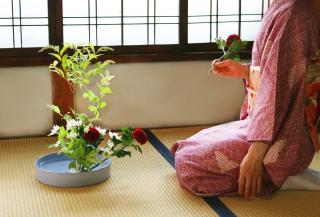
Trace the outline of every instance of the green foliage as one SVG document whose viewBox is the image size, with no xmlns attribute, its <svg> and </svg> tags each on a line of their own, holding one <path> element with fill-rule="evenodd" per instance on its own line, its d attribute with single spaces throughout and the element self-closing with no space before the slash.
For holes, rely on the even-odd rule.
<svg viewBox="0 0 320 217">
<path fill-rule="evenodd" d="M 56 73 L 62 77 L 67 81 L 76 89 L 76 87 L 85 88 L 83 95 L 83 97 L 89 100 L 93 105 L 88 106 L 88 110 L 92 113 L 92 118 L 87 120 L 93 122 L 99 120 L 100 112 L 107 104 L 104 100 L 105 95 L 113 93 L 110 86 L 110 81 L 114 78 L 106 68 L 115 62 L 111 60 L 106 60 L 102 62 L 98 61 L 98 57 L 100 57 L 103 52 L 111 51 L 114 49 L 107 47 L 100 47 L 97 51 L 91 43 L 87 46 L 66 43 L 61 49 L 57 46 L 50 45 L 41 49 L 39 52 L 50 51 L 48 54 L 54 57 L 56 59 L 49 66 L 50 71 Z M 95 77 L 98 81 L 96 84 L 98 88 L 97 93 L 87 88 L 87 87 Z M 60 112 L 56 106 L 52 105 L 51 109 L 55 112 L 61 115 Z"/>
<path fill-rule="evenodd" d="M 47 105 L 48 109 L 49 108 L 54 112 L 60 115 L 61 115 L 59 107 L 54 105 Z"/>
<path fill-rule="evenodd" d="M 129 151 L 131 148 L 142 153 L 140 146 L 135 143 L 135 139 L 133 138 L 132 131 L 133 129 L 129 127 L 130 128 L 122 128 L 121 131 L 121 135 L 122 135 L 121 139 L 114 136 L 110 138 L 112 142 L 115 145 L 111 148 L 112 154 L 112 156 L 115 156 L 119 158 L 127 156 L 131 157 L 131 152 Z"/>
<path fill-rule="evenodd" d="M 247 45 L 247 42 L 240 39 L 241 40 L 234 40 L 228 48 L 225 40 L 219 37 L 219 38 L 216 39 L 216 43 L 218 48 L 223 51 L 223 56 L 218 60 L 221 61 L 227 59 L 231 59 L 236 61 L 240 61 L 240 57 L 238 53 L 240 51 L 245 49 Z"/>
<path fill-rule="evenodd" d="M 57 73 L 64 78 L 74 86 L 83 86 L 89 84 L 92 77 L 100 75 L 102 77 L 101 79 L 112 77 L 106 69 L 109 65 L 115 62 L 111 60 L 107 60 L 102 62 L 98 61 L 98 57 L 102 55 L 102 52 L 112 51 L 112 48 L 105 47 L 101 47 L 96 51 L 94 46 L 90 43 L 88 46 L 84 46 L 65 43 L 61 50 L 60 50 L 59 46 L 54 46 L 50 45 L 41 49 L 39 52 L 43 52 L 49 50 L 53 52 L 47 53 L 55 58 L 55 60 L 49 67 L 50 70 Z M 94 62 L 94 69 L 88 70 L 88 67 Z"/>
<path fill-rule="evenodd" d="M 218 48 L 222 50 L 225 50 L 226 45 L 226 41 L 220 37 L 216 39 L 216 43 Z"/>
</svg>

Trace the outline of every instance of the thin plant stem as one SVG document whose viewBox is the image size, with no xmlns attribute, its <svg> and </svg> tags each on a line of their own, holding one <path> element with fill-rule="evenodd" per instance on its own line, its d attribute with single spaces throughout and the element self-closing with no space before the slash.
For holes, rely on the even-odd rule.
<svg viewBox="0 0 320 217">
<path fill-rule="evenodd" d="M 96 164 L 92 167 L 89 169 L 91 171 L 97 167 L 104 162 L 110 158 L 106 158 L 100 162 Z"/>
<path fill-rule="evenodd" d="M 223 48 L 223 52 L 224 54 L 218 59 L 217 63 L 222 61 L 226 56 L 230 54 L 229 50 L 227 51 L 226 52 Z M 210 75 L 212 72 L 214 68 L 212 66 L 208 71 L 208 75 Z"/>
</svg>

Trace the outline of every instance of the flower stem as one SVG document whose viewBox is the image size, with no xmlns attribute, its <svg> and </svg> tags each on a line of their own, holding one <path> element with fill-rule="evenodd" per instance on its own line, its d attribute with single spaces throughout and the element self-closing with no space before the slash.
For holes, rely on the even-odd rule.
<svg viewBox="0 0 320 217">
<path fill-rule="evenodd" d="M 225 51 L 223 48 L 223 52 L 224 54 L 218 59 L 217 63 L 222 61 L 226 56 L 230 54 L 229 50 Z M 208 72 L 208 75 L 212 73 L 213 69 L 213 67 L 211 67 Z"/>
<path fill-rule="evenodd" d="M 97 167 L 102 163 L 106 161 L 108 158 L 105 158 L 105 159 L 98 163 L 94 165 L 94 166 L 89 169 L 89 171 L 91 171 Z"/>
</svg>

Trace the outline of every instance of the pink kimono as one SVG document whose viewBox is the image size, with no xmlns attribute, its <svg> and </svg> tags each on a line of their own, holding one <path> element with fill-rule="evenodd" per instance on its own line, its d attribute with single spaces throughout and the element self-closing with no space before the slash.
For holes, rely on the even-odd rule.
<svg viewBox="0 0 320 217">
<path fill-rule="evenodd" d="M 313 8 L 312 0 L 274 0 L 268 11 L 263 18 L 261 29 L 255 42 L 252 53 L 251 81 L 255 72 L 260 70 L 259 81 L 255 88 L 248 84 L 249 89 L 256 89 L 256 93 L 248 92 L 241 109 L 240 120 L 203 130 L 188 139 L 176 142 L 171 150 L 175 157 L 176 171 L 180 184 L 189 191 L 201 196 L 222 195 L 237 191 L 238 185 L 239 167 L 248 150 L 251 143 L 257 141 L 261 141 L 270 145 L 263 162 L 265 170 L 263 180 L 262 194 L 267 194 L 279 189 L 287 177 L 304 171 L 310 163 L 315 152 L 315 148 L 310 137 L 306 121 L 305 111 L 306 105 L 306 74 L 307 68 L 318 47 L 318 18 Z M 248 95 L 250 100 L 248 105 Z"/>
</svg>

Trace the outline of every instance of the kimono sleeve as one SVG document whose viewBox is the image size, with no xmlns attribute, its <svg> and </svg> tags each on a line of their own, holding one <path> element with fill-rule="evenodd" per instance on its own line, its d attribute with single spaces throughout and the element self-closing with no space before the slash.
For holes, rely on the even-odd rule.
<svg viewBox="0 0 320 217">
<path fill-rule="evenodd" d="M 269 35 L 264 49 L 268 49 L 261 58 L 261 77 L 260 84 L 258 89 L 254 108 L 252 112 L 251 123 L 248 129 L 247 140 L 252 142 L 255 141 L 262 141 L 270 144 L 274 142 L 282 126 L 289 114 L 294 101 L 301 90 L 301 85 L 304 85 L 305 79 L 305 75 L 309 57 L 310 49 L 308 45 L 310 41 L 310 30 L 307 23 L 300 14 L 291 15 L 283 15 L 274 25 Z M 304 110 L 305 104 L 298 105 L 302 115 Z"/>
</svg>

